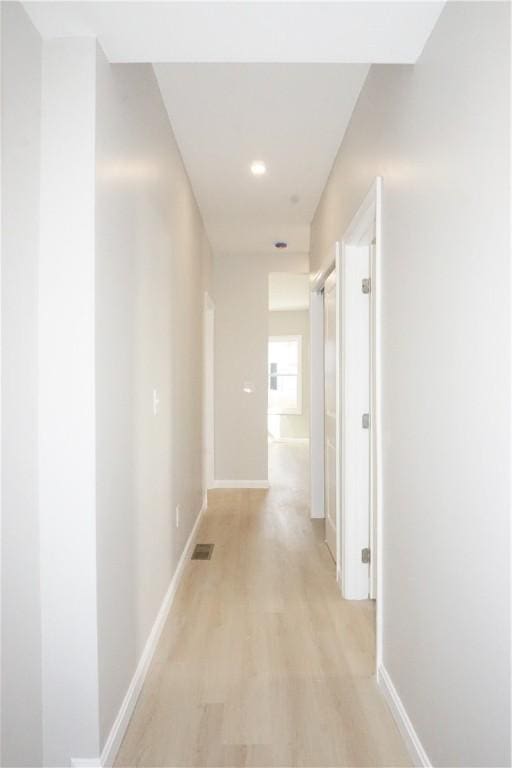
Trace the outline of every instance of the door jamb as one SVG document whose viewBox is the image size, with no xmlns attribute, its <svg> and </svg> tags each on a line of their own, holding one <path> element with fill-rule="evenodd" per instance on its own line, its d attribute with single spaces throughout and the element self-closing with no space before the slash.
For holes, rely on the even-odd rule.
<svg viewBox="0 0 512 768">
<path fill-rule="evenodd" d="M 325 515 L 325 499 L 324 476 L 325 471 L 324 452 L 325 431 L 324 426 L 324 410 L 325 406 L 324 395 L 324 305 L 322 288 L 316 290 L 312 287 L 310 298 L 310 515 L 312 519 L 323 519 Z"/>
<path fill-rule="evenodd" d="M 377 599 L 376 604 L 376 671 L 382 664 L 383 572 L 383 527 L 382 462 L 382 420 L 381 397 L 382 388 L 381 333 L 381 305 L 382 287 L 381 280 L 382 248 L 382 177 L 378 176 L 375 180 L 347 229 L 342 239 L 335 244 L 335 253 L 326 260 L 327 267 L 312 277 L 311 285 L 312 297 L 312 318 L 314 314 L 313 306 L 315 302 L 320 305 L 320 296 L 326 279 L 332 271 L 340 266 L 343 249 L 352 244 L 367 231 L 371 221 L 375 222 L 375 247 L 370 261 L 371 295 L 371 335 L 372 339 L 371 364 L 371 409 L 373 421 L 371 433 L 371 478 L 372 488 L 370 500 L 373 505 L 377 541 L 376 564 Z M 318 428 L 318 412 L 314 417 L 314 412 L 322 408 L 322 419 L 324 403 L 317 396 L 311 400 L 311 450 L 316 444 L 316 449 L 321 451 L 322 460 L 311 461 L 311 517 L 323 517 L 323 494 L 318 493 L 319 484 L 323 484 L 324 464 L 323 457 L 324 447 L 319 438 L 315 441 L 314 436 Z M 337 496 L 337 528 L 338 548 L 337 579 L 343 594 L 342 573 L 339 567 L 341 550 L 341 463 L 338 459 Z M 339 374 L 341 357 L 340 308 L 342 284 L 341 276 L 338 271 L 337 290 L 337 398 L 341 397 Z M 320 332 L 318 324 L 313 327 L 312 319 L 311 350 L 312 360 L 316 350 L 318 361 L 320 348 L 323 351 L 323 324 Z M 311 366 L 312 393 L 317 389 L 320 380 L 323 389 L 323 365 Z M 337 456 L 340 457 L 341 437 L 341 413 L 337 407 Z M 321 497 L 322 511 L 318 506 Z"/>
<path fill-rule="evenodd" d="M 383 507 L 382 484 L 382 420 L 381 397 L 382 389 L 381 328 L 381 304 L 382 288 L 381 284 L 382 244 L 382 177 L 377 177 L 348 227 L 342 239 L 337 245 L 338 256 L 343 262 L 349 248 L 360 243 L 371 227 L 375 226 L 375 248 L 370 249 L 370 277 L 371 281 L 370 304 L 370 331 L 371 337 L 370 370 L 371 423 L 370 438 L 370 501 L 375 522 L 376 540 L 376 552 L 372 553 L 376 563 L 376 667 L 379 668 L 382 659 L 383 573 Z M 344 511 L 340 503 L 340 515 L 343 519 Z M 341 292 L 339 299 L 342 307 L 343 296 Z M 343 351 L 340 346 L 338 352 L 341 358 Z M 346 561 L 342 550 L 342 564 Z M 341 547 L 347 542 L 341 541 Z"/>
<path fill-rule="evenodd" d="M 209 293 L 204 291 L 203 318 L 203 459 L 204 463 L 203 472 L 203 494 L 215 486 L 214 437 L 214 375 L 215 343 L 215 304 Z M 211 333 L 211 343 L 208 341 Z"/>
<path fill-rule="evenodd" d="M 326 268 L 311 276 L 310 317 L 310 515 L 312 519 L 325 519 L 325 490 L 324 486 L 325 470 L 325 442 L 324 411 L 325 407 L 324 388 L 324 306 L 323 290 L 326 280 L 335 268 L 335 253 L 328 259 Z"/>
</svg>

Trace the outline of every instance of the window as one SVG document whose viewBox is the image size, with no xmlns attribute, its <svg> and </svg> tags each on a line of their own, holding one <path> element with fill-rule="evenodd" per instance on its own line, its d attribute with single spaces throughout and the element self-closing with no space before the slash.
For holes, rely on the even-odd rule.
<svg viewBox="0 0 512 768">
<path fill-rule="evenodd" d="M 268 413 L 277 415 L 302 413 L 301 348 L 302 336 L 276 336 L 269 338 L 268 353 Z"/>
</svg>

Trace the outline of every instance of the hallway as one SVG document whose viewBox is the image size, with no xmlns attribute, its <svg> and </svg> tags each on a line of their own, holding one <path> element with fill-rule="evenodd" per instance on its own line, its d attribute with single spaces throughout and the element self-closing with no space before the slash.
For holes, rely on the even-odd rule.
<svg viewBox="0 0 512 768">
<path fill-rule="evenodd" d="M 512 340 L 511 230 L 511 0 L 465 2 L 257 0 L 75 2 L 0 0 L 1 87 L 0 430 L 0 767 L 68 768 L 247 766 L 261 768 L 391 766 L 512 768 L 511 552 Z M 195 542 L 214 547 L 210 561 L 190 559 Z"/>
<path fill-rule="evenodd" d="M 324 542 L 323 521 L 310 521 L 307 503 L 307 444 L 271 444 L 271 490 L 216 490 L 209 493 L 209 505 L 200 527 L 198 541 L 215 543 L 212 560 L 189 562 L 137 706 L 116 762 L 117 766 L 407 766 L 406 751 L 374 678 L 374 614 L 372 604 L 342 602 L 335 580 L 334 566 Z"/>
</svg>

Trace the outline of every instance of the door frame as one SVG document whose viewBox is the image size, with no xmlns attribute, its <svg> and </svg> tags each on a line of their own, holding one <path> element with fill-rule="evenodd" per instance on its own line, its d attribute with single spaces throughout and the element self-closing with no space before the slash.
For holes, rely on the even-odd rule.
<svg viewBox="0 0 512 768">
<path fill-rule="evenodd" d="M 203 307 L 203 494 L 206 495 L 207 490 L 215 487 L 214 434 L 214 366 L 215 332 L 215 304 L 209 293 L 205 291 Z"/>
<path fill-rule="evenodd" d="M 375 247 L 370 250 L 370 329 L 371 339 L 370 362 L 371 423 L 370 438 L 370 495 L 371 515 L 374 520 L 376 544 L 373 560 L 375 571 L 376 595 L 376 669 L 381 664 L 382 652 L 382 626 L 383 604 L 382 576 L 383 570 L 383 515 L 381 470 L 382 466 L 382 423 L 381 402 L 382 380 L 381 347 L 381 294 L 382 232 L 382 177 L 378 176 L 373 183 L 347 228 L 341 240 L 335 243 L 325 261 L 327 267 L 311 277 L 311 360 L 316 359 L 317 364 L 311 366 L 311 451 L 316 455 L 311 463 L 311 517 L 323 517 L 325 500 L 323 491 L 324 471 L 323 390 L 323 365 L 318 364 L 323 358 L 323 347 L 324 341 L 323 324 L 319 320 L 321 311 L 323 316 L 323 287 L 328 275 L 337 268 L 337 359 L 336 363 L 337 379 L 337 407 L 337 446 L 337 456 L 341 457 L 342 429 L 341 419 L 342 405 L 341 379 L 342 341 L 343 259 L 348 259 L 350 248 L 359 242 L 372 225 L 375 229 Z M 343 564 L 345 560 L 343 548 L 346 541 L 342 540 L 342 531 L 347 521 L 343 519 L 342 500 L 342 461 L 337 461 L 337 581 L 344 596 L 344 580 L 351 577 L 347 574 L 343 575 Z"/>
<path fill-rule="evenodd" d="M 336 247 L 335 254 L 334 267 L 325 278 L 322 291 L 324 315 L 323 322 L 324 365 L 322 371 L 322 381 L 324 389 L 324 410 L 323 414 L 324 424 L 324 441 L 323 445 L 324 457 L 324 494 L 327 495 L 325 470 L 327 466 L 325 424 L 326 409 L 325 404 L 325 288 L 333 273 L 335 278 L 334 292 L 335 300 L 335 318 L 334 323 L 335 335 L 335 480 L 336 484 L 335 503 L 335 512 L 336 526 L 335 533 L 336 553 L 335 557 L 337 575 L 339 571 L 340 555 L 340 538 L 339 531 L 340 519 L 339 515 L 340 503 L 340 435 L 340 420 L 339 416 L 340 400 L 340 388 L 339 343 L 340 339 L 339 332 L 339 293 L 340 289 L 339 268 L 339 260 Z M 324 513 L 326 524 L 326 540 L 329 550 L 331 549 L 327 541 L 327 533 L 328 515 L 325 510 L 325 498 L 324 501 Z"/>
<path fill-rule="evenodd" d="M 376 545 L 372 554 L 372 567 L 369 574 L 370 596 L 376 598 L 376 661 L 378 669 L 381 662 L 382 650 L 382 626 L 383 596 L 382 583 L 383 551 L 382 458 L 382 422 L 381 399 L 382 386 L 381 331 L 381 305 L 382 287 L 381 283 L 382 243 L 382 177 L 377 177 L 346 230 L 341 241 L 337 245 L 341 265 L 340 272 L 342 277 L 345 263 L 355 248 L 368 245 L 369 251 L 369 275 L 371 283 L 369 298 L 370 326 L 370 482 L 370 518 L 373 522 L 373 535 Z M 343 568 L 342 581 L 343 591 L 358 599 L 368 598 L 368 594 L 358 585 L 357 570 L 360 564 L 360 552 L 348 552 L 350 537 L 342 536 L 342 562 Z M 343 492 L 341 493 L 340 516 L 342 523 L 342 531 L 358 522 L 351 518 L 351 510 L 343 504 Z M 343 426 L 344 394 L 342 381 L 340 394 L 341 400 L 340 418 Z M 341 278 L 340 306 L 344 308 L 343 282 Z M 340 354 L 343 361 L 344 336 L 340 334 Z M 372 249 L 370 232 L 374 234 L 375 243 Z"/>
<path fill-rule="evenodd" d="M 324 380 L 324 297 L 323 290 L 325 282 L 335 267 L 335 249 L 333 248 L 332 256 L 327 259 L 327 268 L 312 276 L 311 283 L 310 306 L 310 515 L 312 519 L 320 519 L 325 518 L 325 489 L 324 485 L 325 471 L 325 430 L 324 417 L 325 403 Z"/>
</svg>

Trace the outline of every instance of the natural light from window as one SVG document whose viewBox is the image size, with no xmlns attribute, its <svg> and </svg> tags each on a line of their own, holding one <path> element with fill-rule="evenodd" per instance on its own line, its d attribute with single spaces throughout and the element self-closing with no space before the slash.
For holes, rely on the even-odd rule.
<svg viewBox="0 0 512 768">
<path fill-rule="evenodd" d="M 301 392 L 301 336 L 277 336 L 269 338 L 268 353 L 268 414 L 282 415 L 287 414 L 298 414 L 302 413 Z"/>
</svg>

